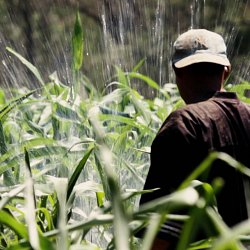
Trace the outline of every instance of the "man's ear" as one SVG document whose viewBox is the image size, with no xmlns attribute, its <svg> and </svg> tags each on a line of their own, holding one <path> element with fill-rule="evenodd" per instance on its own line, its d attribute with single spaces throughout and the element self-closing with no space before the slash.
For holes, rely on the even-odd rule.
<svg viewBox="0 0 250 250">
<path fill-rule="evenodd" d="M 224 67 L 223 76 L 223 80 L 226 80 L 229 76 L 231 71 L 231 67 L 230 66 L 226 66 Z"/>
</svg>

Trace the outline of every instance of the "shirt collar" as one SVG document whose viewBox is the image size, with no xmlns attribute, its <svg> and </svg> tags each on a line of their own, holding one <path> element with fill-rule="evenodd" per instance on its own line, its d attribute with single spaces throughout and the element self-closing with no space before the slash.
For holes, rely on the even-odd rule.
<svg viewBox="0 0 250 250">
<path fill-rule="evenodd" d="M 214 97 L 219 98 L 234 99 L 238 99 L 237 94 L 234 92 L 218 91 L 214 94 L 213 98 Z"/>
</svg>

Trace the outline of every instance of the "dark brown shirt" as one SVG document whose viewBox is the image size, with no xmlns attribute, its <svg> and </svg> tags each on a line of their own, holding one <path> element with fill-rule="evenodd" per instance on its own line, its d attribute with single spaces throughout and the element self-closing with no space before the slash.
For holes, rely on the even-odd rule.
<svg viewBox="0 0 250 250">
<path fill-rule="evenodd" d="M 250 106 L 240 101 L 234 92 L 217 92 L 213 97 L 205 101 L 188 105 L 170 114 L 163 124 L 152 144 L 151 151 L 151 164 L 145 184 L 144 189 L 160 188 L 160 190 L 155 192 L 143 195 L 140 202 L 141 204 L 161 196 L 169 194 L 177 188 L 182 182 L 201 162 L 206 157 L 210 151 L 224 152 L 230 155 L 248 167 L 250 167 Z M 231 226 L 247 218 L 247 210 L 243 184 L 242 175 L 234 169 L 221 161 L 215 161 L 207 178 L 200 181 L 210 182 L 217 177 L 221 177 L 224 181 L 224 187 L 217 197 L 218 208 L 219 212 L 226 223 Z M 167 233 L 168 230 L 162 231 Z"/>
</svg>

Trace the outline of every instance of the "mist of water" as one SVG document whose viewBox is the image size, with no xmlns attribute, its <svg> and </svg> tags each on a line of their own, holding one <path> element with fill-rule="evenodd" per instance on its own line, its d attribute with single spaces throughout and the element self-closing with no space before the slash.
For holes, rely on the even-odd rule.
<svg viewBox="0 0 250 250">
<path fill-rule="evenodd" d="M 172 44 L 179 34 L 191 28 L 206 28 L 220 32 L 225 38 L 228 48 L 228 53 L 233 65 L 237 63 L 237 72 L 231 80 L 239 83 L 239 79 L 249 80 L 249 64 L 244 59 L 244 65 L 234 61 L 241 47 L 244 40 L 239 33 L 239 28 L 231 21 L 241 14 L 239 6 L 243 5 L 247 9 L 248 1 L 240 0 L 232 0 L 229 5 L 223 0 L 216 1 L 212 0 L 187 0 L 184 6 L 175 1 L 158 0 L 154 1 L 144 0 L 135 1 L 131 0 L 125 1 L 102 0 L 97 2 L 99 13 L 98 13 L 100 25 L 86 22 L 83 17 L 83 27 L 86 31 L 85 38 L 85 72 L 93 81 L 95 85 L 104 86 L 114 77 L 114 65 L 120 66 L 125 71 L 130 71 L 140 60 L 145 59 L 145 63 L 140 70 L 146 75 L 152 78 L 162 86 L 165 82 L 174 82 L 174 77 L 171 67 Z M 33 47 L 31 51 L 21 39 L 14 40 L 18 35 L 11 34 L 11 40 L 9 34 L 3 33 L 4 29 L 0 29 L 1 67 L 1 81 L 7 88 L 12 85 L 19 86 L 28 86 L 32 88 L 36 87 L 37 83 L 28 70 L 14 59 L 5 51 L 5 47 L 9 46 L 17 50 L 17 52 L 25 56 L 34 53 L 30 59 L 41 72 L 46 81 L 49 74 L 57 71 L 62 81 L 71 85 L 71 34 L 68 23 L 71 17 L 72 30 L 75 10 L 67 9 L 67 3 L 62 3 L 61 7 L 66 14 L 63 18 L 59 16 L 55 18 L 61 18 L 60 25 L 64 25 L 60 29 L 56 30 L 51 22 L 53 20 L 46 11 L 41 8 L 40 19 L 47 25 L 53 26 L 54 32 L 45 27 L 40 31 L 41 35 L 36 40 L 35 35 L 31 33 Z M 10 13 L 10 7 L 3 17 L 3 25 L 8 23 L 15 27 L 13 31 L 22 32 L 21 27 L 17 27 L 20 13 Z M 213 20 L 208 23 L 207 16 L 214 16 Z M 217 13 L 210 13 L 215 4 Z M 36 53 L 36 44 L 43 49 Z M 31 5 L 29 11 L 33 11 L 36 5 Z M 245 58 L 250 58 L 248 51 Z"/>
</svg>

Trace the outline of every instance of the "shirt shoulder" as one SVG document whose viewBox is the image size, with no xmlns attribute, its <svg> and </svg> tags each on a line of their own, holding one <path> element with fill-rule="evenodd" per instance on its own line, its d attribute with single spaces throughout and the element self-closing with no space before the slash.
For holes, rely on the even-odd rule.
<svg viewBox="0 0 250 250">
<path fill-rule="evenodd" d="M 187 139 L 185 140 L 190 140 L 197 137 L 197 133 L 199 129 L 199 123 L 197 113 L 194 111 L 195 107 L 191 107 L 187 106 L 174 111 L 166 118 L 161 127 L 158 133 L 158 137 L 181 137 Z"/>
<path fill-rule="evenodd" d="M 170 134 L 177 134 L 189 141 L 193 140 L 206 143 L 212 148 L 217 148 L 226 145 L 242 144 L 244 140 L 244 144 L 249 144 L 250 138 L 250 106 L 237 98 L 237 96 L 230 93 L 223 92 L 205 101 L 187 105 L 171 113 L 164 122 L 159 132 L 159 135 L 166 136 Z"/>
</svg>

